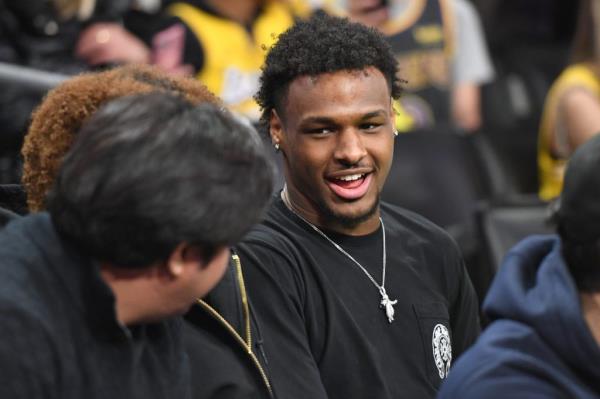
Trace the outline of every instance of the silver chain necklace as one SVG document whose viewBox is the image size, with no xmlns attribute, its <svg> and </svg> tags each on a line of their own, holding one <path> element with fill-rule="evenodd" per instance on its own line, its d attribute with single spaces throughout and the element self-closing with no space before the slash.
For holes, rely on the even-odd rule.
<svg viewBox="0 0 600 399">
<path fill-rule="evenodd" d="M 380 307 L 384 310 L 390 324 L 394 319 L 394 315 L 395 311 L 393 306 L 397 304 L 397 300 L 390 300 L 385 289 L 386 267 L 386 242 L 385 227 L 381 216 L 379 219 L 382 229 L 383 252 L 382 267 L 382 282 L 380 286 L 370 273 L 351 255 L 316 226 L 303 217 L 293 209 L 293 208 L 287 194 L 287 188 L 285 187 L 281 193 L 282 200 L 288 209 L 302 220 L 316 232 L 329 242 L 333 246 L 357 265 L 363 272 L 378 290 L 381 296 Z"/>
</svg>

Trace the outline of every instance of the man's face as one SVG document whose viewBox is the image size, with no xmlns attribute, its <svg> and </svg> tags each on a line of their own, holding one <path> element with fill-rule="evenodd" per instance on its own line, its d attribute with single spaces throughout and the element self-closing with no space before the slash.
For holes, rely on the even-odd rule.
<svg viewBox="0 0 600 399">
<path fill-rule="evenodd" d="M 323 74 L 314 77 L 302 76 L 291 82 L 283 107 L 284 111 L 281 117 L 274 112 L 271 121 L 271 133 L 274 141 L 278 142 L 284 155 L 286 179 L 290 197 L 297 208 L 314 215 L 325 228 L 331 222 L 349 226 L 356 226 L 378 215 L 379 194 L 387 176 L 393 156 L 393 114 L 389 87 L 383 74 L 376 68 L 370 67 L 360 71 L 341 71 Z"/>
<path fill-rule="evenodd" d="M 181 257 L 180 263 L 181 271 L 169 286 L 169 290 L 164 297 L 163 304 L 170 307 L 165 313 L 172 315 L 185 313 L 196 300 L 203 297 L 216 286 L 223 276 L 226 270 L 230 255 L 230 251 L 226 246 L 218 249 L 209 261 L 205 262 L 199 252 L 193 253 L 197 250 L 193 248 L 187 248 L 187 254 Z"/>
</svg>

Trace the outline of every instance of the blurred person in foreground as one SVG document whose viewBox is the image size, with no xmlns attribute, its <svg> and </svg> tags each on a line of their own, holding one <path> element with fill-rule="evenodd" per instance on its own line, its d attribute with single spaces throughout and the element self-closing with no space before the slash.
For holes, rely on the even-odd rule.
<svg viewBox="0 0 600 399">
<path fill-rule="evenodd" d="M 46 197 L 55 179 L 63 159 L 78 136 L 80 127 L 101 107 L 109 101 L 129 95 L 149 93 L 168 93 L 183 98 L 193 104 L 209 103 L 221 106 L 220 101 L 199 82 L 192 78 L 169 75 L 155 67 L 139 65 L 128 65 L 106 71 L 86 73 L 66 81 L 50 92 L 34 114 L 22 151 L 24 162 L 23 185 L 27 194 L 27 200 L 30 212 L 40 212 L 46 208 Z M 187 321 L 184 325 L 185 343 L 194 377 L 192 381 L 192 395 L 197 398 L 210 397 L 218 398 L 241 397 L 270 397 L 271 390 L 264 357 L 261 357 L 260 346 L 262 342 L 259 329 L 251 317 L 251 307 L 247 305 L 242 266 L 236 255 L 232 253 L 229 266 L 222 281 L 205 297 L 199 300 L 186 315 Z M 265 175 L 270 166 L 266 164 L 250 180 L 240 183 L 245 185 L 250 181 L 259 189 L 269 190 Z M 242 198 L 245 190 L 250 188 L 245 187 L 232 194 L 232 199 Z M 171 187 L 165 186 L 154 195 L 167 195 Z M 256 131 L 247 130 L 242 133 L 256 137 Z"/>
<path fill-rule="evenodd" d="M 480 87 L 493 79 L 494 74 L 479 16 L 472 4 L 465 0 L 320 0 L 312 3 L 319 4 L 325 11 L 337 15 L 344 15 L 355 21 L 378 29 L 386 36 L 399 63 L 399 76 L 406 81 L 404 94 L 396 104 L 397 111 L 396 126 L 400 131 L 418 130 L 424 128 L 454 126 L 465 132 L 475 132 L 481 127 L 482 119 Z"/>
<path fill-rule="evenodd" d="M 506 257 L 483 305 L 484 311 L 492 322 L 476 343 L 454 366 L 447 381 L 443 384 L 439 398 L 598 398 L 600 394 L 600 176 L 600 136 L 596 136 L 577 149 L 569 161 L 556 217 L 558 236 L 533 236 L 518 244 Z"/>
<path fill-rule="evenodd" d="M 270 191 L 270 178 L 266 158 L 258 141 L 220 108 L 209 104 L 197 106 L 176 95 L 165 93 L 150 93 L 116 99 L 104 105 L 83 124 L 72 147 L 62 162 L 48 201 L 48 212 L 36 213 L 11 223 L 0 233 L 0 314 L 2 329 L 0 348 L 0 397 L 16 398 L 190 398 L 192 376 L 184 346 L 181 315 L 218 283 L 227 268 L 230 245 L 241 237 L 260 216 Z"/>
<path fill-rule="evenodd" d="M 268 54 L 261 77 L 261 88 L 257 96 L 274 147 L 282 152 L 286 186 L 274 199 L 265 220 L 248 234 L 237 248 L 245 267 L 247 288 L 263 332 L 265 350 L 278 398 L 423 398 L 434 397 L 451 364 L 475 339 L 479 330 L 476 296 L 456 245 L 444 231 L 418 215 L 379 201 L 379 197 L 393 158 L 394 136 L 392 100 L 399 97 L 401 89 L 396 76 L 396 61 L 385 38 L 374 29 L 340 18 L 319 14 L 305 22 L 300 22 L 281 35 Z"/>
<path fill-rule="evenodd" d="M 191 78 L 171 76 L 153 67 L 140 65 L 128 65 L 105 71 L 85 73 L 64 82 L 48 93 L 43 101 L 31 116 L 31 122 L 21 152 L 23 159 L 23 169 L 22 184 L 26 192 L 29 211 L 36 212 L 44 209 L 46 196 L 54 182 L 55 177 L 65 154 L 71 147 L 81 126 L 97 109 L 110 100 L 129 95 L 153 92 L 169 92 L 183 97 L 194 104 L 205 103 L 221 104 L 219 100 L 203 85 Z"/>
<path fill-rule="evenodd" d="M 576 31 L 573 44 L 570 64 L 561 74 L 553 84 L 547 96 L 541 121 L 538 146 L 538 163 L 540 180 L 539 195 L 543 200 L 551 200 L 560 194 L 566 162 L 575 149 L 600 131 L 600 3 L 595 0 L 581 0 Z"/>
</svg>

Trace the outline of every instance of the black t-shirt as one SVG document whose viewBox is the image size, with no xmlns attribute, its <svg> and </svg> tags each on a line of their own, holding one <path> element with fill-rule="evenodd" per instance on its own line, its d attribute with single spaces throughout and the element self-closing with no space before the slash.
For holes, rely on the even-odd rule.
<svg viewBox="0 0 600 399">
<path fill-rule="evenodd" d="M 285 207 L 280 198 L 276 198 L 265 221 L 251 232 L 238 248 L 244 270 L 248 292 L 261 326 L 266 354 L 274 388 L 278 398 L 421 398 L 434 397 L 449 364 L 447 338 L 451 339 L 452 359 L 456 359 L 475 339 L 479 331 L 477 300 L 456 245 L 442 230 L 415 214 L 386 204 L 381 204 L 381 215 L 385 225 L 387 252 L 386 290 L 391 300 L 396 300 L 394 321 L 389 323 L 384 311 L 379 307 L 381 298 L 378 290 L 361 269 L 303 221 Z M 377 282 L 381 284 L 382 262 L 381 228 L 364 237 L 351 237 L 334 234 L 330 236 L 365 267 Z"/>
</svg>

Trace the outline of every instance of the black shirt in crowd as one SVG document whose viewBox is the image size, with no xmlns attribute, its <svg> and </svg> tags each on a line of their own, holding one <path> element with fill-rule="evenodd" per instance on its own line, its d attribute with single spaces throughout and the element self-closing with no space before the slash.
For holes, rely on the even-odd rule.
<svg viewBox="0 0 600 399">
<path fill-rule="evenodd" d="M 66 399 L 117 398 L 186 398 L 190 396 L 189 365 L 184 351 L 181 333 L 182 321 L 178 317 L 167 321 L 128 328 L 120 324 L 116 318 L 114 294 L 101 278 L 97 265 L 58 236 L 47 214 L 37 214 L 11 222 L 0 234 L 0 398 L 27 398 Z"/>
<path fill-rule="evenodd" d="M 387 263 L 385 288 L 391 300 L 396 300 L 394 320 L 391 324 L 380 306 L 381 297 L 378 290 L 361 269 L 286 207 L 280 198 L 276 198 L 265 221 L 248 235 L 238 249 L 245 271 L 248 292 L 262 328 L 264 347 L 275 391 L 279 399 L 294 398 L 384 399 L 389 398 L 433 398 L 447 373 L 447 368 L 476 338 L 479 331 L 478 302 L 456 245 L 444 231 L 422 218 L 408 211 L 385 204 L 381 204 L 381 215 L 385 226 Z M 359 238 L 325 232 L 364 266 L 380 285 L 382 276 L 382 228 Z"/>
</svg>

